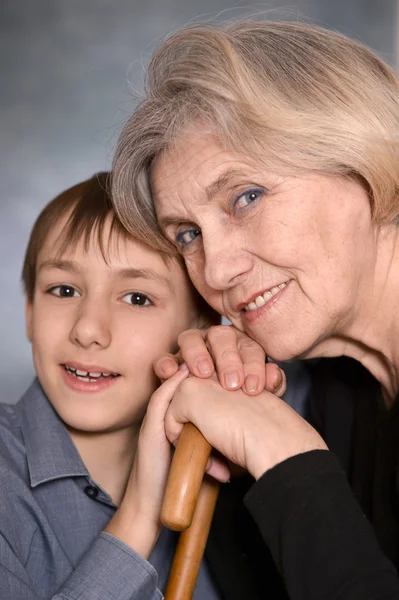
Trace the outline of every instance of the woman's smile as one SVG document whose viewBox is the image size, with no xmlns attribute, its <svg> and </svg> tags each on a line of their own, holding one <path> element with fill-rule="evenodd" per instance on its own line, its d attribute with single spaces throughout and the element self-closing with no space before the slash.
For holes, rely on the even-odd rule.
<svg viewBox="0 0 399 600">
<path fill-rule="evenodd" d="M 278 301 L 285 292 L 290 281 L 288 281 L 273 287 L 262 294 L 258 295 L 254 299 L 244 306 L 244 318 L 248 323 L 253 324 L 260 318 L 266 314 Z"/>
</svg>

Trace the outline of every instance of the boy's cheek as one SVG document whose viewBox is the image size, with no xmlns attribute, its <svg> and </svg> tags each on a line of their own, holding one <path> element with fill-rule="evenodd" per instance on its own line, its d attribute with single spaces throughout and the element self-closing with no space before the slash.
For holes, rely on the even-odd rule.
<svg viewBox="0 0 399 600">
<path fill-rule="evenodd" d="M 33 318 L 33 309 L 31 301 L 27 300 L 25 304 L 25 308 L 26 330 L 26 334 L 29 341 L 30 342 L 32 342 Z"/>
</svg>

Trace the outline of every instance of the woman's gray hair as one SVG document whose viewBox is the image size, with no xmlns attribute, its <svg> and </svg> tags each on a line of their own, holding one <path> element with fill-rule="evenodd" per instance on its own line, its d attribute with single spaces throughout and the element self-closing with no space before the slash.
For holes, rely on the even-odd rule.
<svg viewBox="0 0 399 600">
<path fill-rule="evenodd" d="M 134 222 L 135 236 L 139 230 L 143 241 L 155 249 L 168 252 L 173 248 L 162 236 L 157 224 L 150 189 L 150 171 L 153 160 L 166 149 L 170 150 L 189 126 L 206 124 L 226 148 L 250 155 L 275 173 L 294 175 L 309 173 L 356 177 L 364 184 L 369 194 L 373 217 L 377 223 L 389 223 L 398 219 L 399 160 L 398 155 L 399 129 L 399 91 L 398 80 L 393 70 L 365 46 L 340 34 L 314 26 L 285 22 L 255 21 L 221 27 L 196 25 L 184 28 L 162 43 L 153 56 L 148 69 L 145 98 L 124 127 L 117 144 L 113 168 L 113 201 L 118 215 L 128 230 Z"/>
</svg>

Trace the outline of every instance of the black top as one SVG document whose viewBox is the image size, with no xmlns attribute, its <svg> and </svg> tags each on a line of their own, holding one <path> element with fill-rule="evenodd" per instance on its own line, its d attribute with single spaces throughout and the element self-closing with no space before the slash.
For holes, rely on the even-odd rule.
<svg viewBox="0 0 399 600">
<path fill-rule="evenodd" d="M 390 410 L 385 405 L 379 384 L 368 371 L 355 361 L 347 358 L 333 359 L 313 364 L 309 360 L 313 383 L 310 419 L 324 438 L 328 446 L 338 457 L 346 473 L 352 488 L 365 514 L 371 522 L 383 550 L 395 565 L 399 567 L 399 519 L 398 504 L 399 490 L 398 481 L 399 433 L 399 401 L 395 401 Z"/>
<path fill-rule="evenodd" d="M 396 570 L 387 557 L 398 567 L 399 562 L 398 541 L 398 476 L 399 402 L 388 411 L 383 402 L 379 385 L 359 363 L 349 358 L 308 361 L 307 365 L 312 381 L 312 395 L 309 401 L 309 421 L 320 431 L 331 451 L 314 451 L 291 458 L 267 472 L 255 485 L 249 476 L 223 487 L 208 544 L 208 557 L 224 597 L 229 600 L 264 598 L 302 600 L 378 600 L 399 599 L 399 582 Z M 243 509 L 242 499 L 246 492 L 245 503 L 248 510 Z M 374 533 L 365 514 L 374 526 Z"/>
</svg>

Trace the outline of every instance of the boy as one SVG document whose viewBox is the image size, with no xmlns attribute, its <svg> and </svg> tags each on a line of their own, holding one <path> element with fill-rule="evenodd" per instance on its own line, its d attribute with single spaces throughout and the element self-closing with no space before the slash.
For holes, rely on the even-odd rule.
<svg viewBox="0 0 399 600">
<path fill-rule="evenodd" d="M 159 511 L 162 498 L 162 485 L 170 458 L 170 448 L 163 434 L 162 410 L 188 372 L 181 369 L 154 394 L 151 409 L 142 425 L 148 402 L 158 384 L 152 369 L 153 360 L 167 352 L 173 352 L 179 333 L 198 324 L 205 305 L 192 287 L 178 258 L 165 258 L 133 240 L 117 220 L 108 196 L 108 174 L 102 173 L 62 193 L 42 211 L 32 231 L 24 262 L 23 279 L 26 295 L 27 336 L 31 342 L 37 378 L 16 406 L 0 405 L 0 596 L 2 600 L 68 599 L 73 600 L 111 599 L 134 600 L 159 599 L 164 588 L 173 556 L 176 535 L 164 529 L 159 537 Z M 195 598 L 218 598 L 204 562 Z"/>
</svg>

